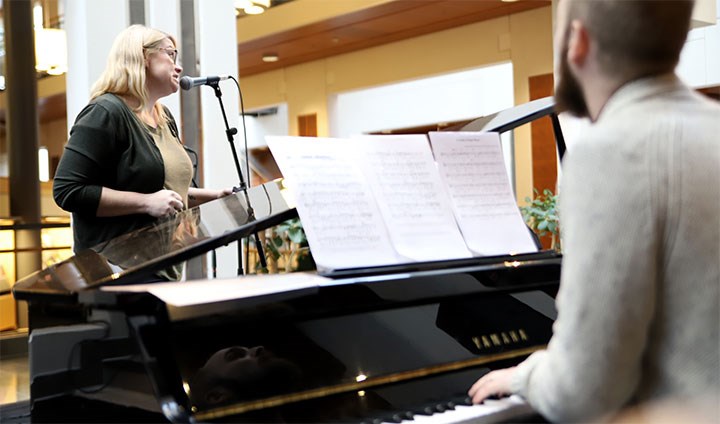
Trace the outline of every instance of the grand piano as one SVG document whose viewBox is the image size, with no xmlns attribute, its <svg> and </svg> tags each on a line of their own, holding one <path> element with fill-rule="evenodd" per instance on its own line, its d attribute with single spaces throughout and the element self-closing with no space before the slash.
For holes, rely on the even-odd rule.
<svg viewBox="0 0 720 424">
<path fill-rule="evenodd" d="M 117 289 L 152 280 L 154 273 L 297 216 L 295 209 L 288 206 L 276 181 L 199 206 L 114 240 L 99 249 L 85 251 L 20 280 L 14 287 L 15 298 L 29 303 L 30 318 L 31 420 L 37 422 L 490 422 L 543 420 L 518 397 L 490 400 L 482 405 L 469 405 L 466 393 L 472 383 L 489 370 L 514 365 L 549 342 L 555 317 L 554 298 L 558 288 L 562 257 L 550 250 L 536 253 L 339 270 L 323 275 L 313 271 L 300 276 L 316 283 L 273 291 L 273 276 L 235 278 L 222 283 L 236 285 L 261 285 L 271 289 L 261 294 L 179 304 L 164 301 L 146 289 Z M 530 108 L 476 121 L 472 129 L 496 130 L 498 121 L 504 130 L 552 112 L 552 102 L 546 99 Z M 214 280 L 185 282 L 216 287 Z"/>
</svg>

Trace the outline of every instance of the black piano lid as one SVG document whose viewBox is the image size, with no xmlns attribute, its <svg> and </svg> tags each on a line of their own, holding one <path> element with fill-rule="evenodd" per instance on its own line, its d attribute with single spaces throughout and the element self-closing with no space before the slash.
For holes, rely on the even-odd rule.
<svg viewBox="0 0 720 424">
<path fill-rule="evenodd" d="M 461 272 L 465 269 L 470 270 L 511 267 L 525 267 L 542 261 L 558 259 L 562 256 L 554 251 L 541 251 L 539 252 L 527 253 L 512 255 L 503 255 L 432 261 L 415 262 L 356 268 L 350 268 L 323 270 L 317 271 L 321 275 L 332 279 L 357 278 L 408 273 L 431 273 L 435 270 L 453 269 L 457 272 Z"/>
<path fill-rule="evenodd" d="M 94 248 L 79 251 L 72 257 L 30 275 L 17 282 L 12 290 L 17 300 L 36 300 L 45 299 L 54 301 L 75 300 L 77 292 L 106 285 L 132 284 L 152 278 L 153 274 L 168 267 L 230 243 L 254 233 L 265 229 L 297 216 L 296 210 L 288 206 L 280 191 L 279 182 L 275 181 L 247 189 L 247 199 L 242 191 L 181 212 L 173 217 L 161 220 L 155 224 L 126 234 Z"/>
<path fill-rule="evenodd" d="M 183 383 L 187 383 L 189 400 L 179 403 L 191 406 L 194 417 L 201 422 L 274 406 L 285 408 L 303 401 L 328 398 L 321 408 L 334 404 L 333 394 L 351 395 L 362 389 L 388 400 L 381 392 L 370 392 L 393 383 L 415 382 L 428 376 L 444 375 L 455 370 L 474 368 L 501 359 L 520 359 L 547 342 L 551 333 L 552 317 L 521 298 L 500 291 L 482 290 L 492 271 L 462 272 L 447 269 L 434 275 L 392 278 L 386 275 L 384 281 L 323 286 L 313 295 L 284 299 L 276 303 L 252 305 L 241 308 L 207 308 L 172 318 L 163 332 L 147 334 L 165 339 L 160 345 L 173 347 L 166 354 L 176 364 Z M 545 263 L 547 280 L 533 272 L 534 282 L 524 287 L 524 294 L 549 297 L 542 288 L 528 286 L 557 284 L 559 266 Z M 465 392 L 472 381 L 468 380 L 452 389 Z M 523 268 L 506 268 L 512 278 Z M 296 417 L 296 411 L 286 411 L 289 417 Z M 476 369 L 469 374 L 479 376 L 480 370 Z M 404 389 L 412 392 L 414 384 Z"/>
</svg>

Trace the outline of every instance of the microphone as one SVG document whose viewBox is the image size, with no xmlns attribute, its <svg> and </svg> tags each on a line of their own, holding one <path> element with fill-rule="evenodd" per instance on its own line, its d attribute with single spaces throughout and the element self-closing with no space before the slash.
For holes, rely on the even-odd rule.
<svg viewBox="0 0 720 424">
<path fill-rule="evenodd" d="M 218 76 L 196 77 L 183 76 L 179 82 L 181 89 L 187 90 L 200 85 L 209 85 L 220 81 L 229 79 L 231 77 L 228 75 L 220 75 Z"/>
</svg>

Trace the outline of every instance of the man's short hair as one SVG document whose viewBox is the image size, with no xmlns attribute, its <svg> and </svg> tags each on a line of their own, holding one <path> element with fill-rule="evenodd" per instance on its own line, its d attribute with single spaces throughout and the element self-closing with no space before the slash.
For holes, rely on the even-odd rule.
<svg viewBox="0 0 720 424">
<path fill-rule="evenodd" d="M 672 71 L 677 64 L 688 33 L 694 0 L 564 0 L 571 2 L 568 23 L 574 19 L 579 19 L 584 22 L 592 39 L 598 44 L 598 56 L 603 70 L 611 75 L 632 78 L 663 73 Z"/>
</svg>

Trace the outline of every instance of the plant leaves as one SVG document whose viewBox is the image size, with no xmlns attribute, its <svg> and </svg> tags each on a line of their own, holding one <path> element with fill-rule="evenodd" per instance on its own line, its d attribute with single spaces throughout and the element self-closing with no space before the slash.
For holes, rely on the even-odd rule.
<svg viewBox="0 0 720 424">
<path fill-rule="evenodd" d="M 289 239 L 295 243 L 299 244 L 305 241 L 305 236 L 304 232 L 302 228 L 295 227 L 288 230 L 288 235 Z"/>
<path fill-rule="evenodd" d="M 269 251 L 273 259 L 276 260 L 280 257 L 280 253 L 276 246 L 273 245 L 273 243 L 267 243 L 266 246 L 266 251 Z"/>
<path fill-rule="evenodd" d="M 272 244 L 273 244 L 278 247 L 280 247 L 283 245 L 284 241 L 280 236 L 277 236 L 272 238 Z"/>
</svg>

